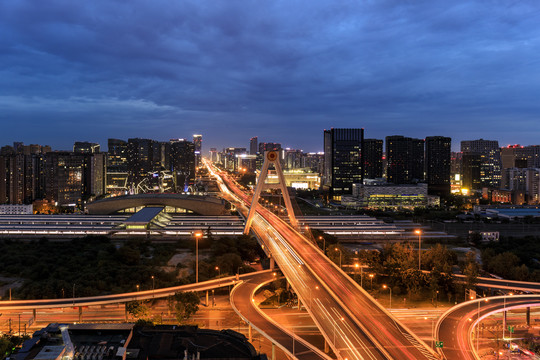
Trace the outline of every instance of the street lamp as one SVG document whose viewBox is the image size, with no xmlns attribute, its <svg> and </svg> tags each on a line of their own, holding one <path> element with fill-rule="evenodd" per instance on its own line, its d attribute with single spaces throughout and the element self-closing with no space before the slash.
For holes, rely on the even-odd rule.
<svg viewBox="0 0 540 360">
<path fill-rule="evenodd" d="M 418 229 L 414 231 L 418 236 L 419 241 L 419 245 L 418 256 L 419 256 L 418 263 L 418 268 L 420 272 L 421 270 L 421 239 L 422 231 L 419 229 Z"/>
<path fill-rule="evenodd" d="M 136 285 L 137 292 L 139 292 L 140 288 L 140 286 L 141 285 L 137 284 Z"/>
<path fill-rule="evenodd" d="M 391 310 L 392 304 L 392 291 L 391 287 L 386 285 L 385 283 L 383 286 L 384 289 L 388 288 L 389 290 L 389 307 Z"/>
<path fill-rule="evenodd" d="M 339 265 L 341 269 L 342 267 L 342 251 L 340 249 L 336 247 L 335 250 L 335 251 L 339 251 L 340 256 Z"/>
<path fill-rule="evenodd" d="M 432 342 L 431 346 L 433 349 L 434 345 L 435 336 L 434 331 L 434 320 L 435 320 L 433 317 L 431 321 L 432 325 L 431 334 Z M 425 320 L 428 320 L 428 317 L 424 317 Z"/>
<path fill-rule="evenodd" d="M 152 295 L 154 298 L 155 292 L 155 276 L 153 275 L 151 276 L 152 282 L 152 293 L 153 291 Z"/>
<path fill-rule="evenodd" d="M 506 294 L 503 299 L 503 343 L 505 338 L 506 318 L 506 309 L 505 311 L 506 303 L 506 296 L 507 298 Z M 513 294 L 514 293 L 509 293 L 509 296 L 512 296 Z"/>
<path fill-rule="evenodd" d="M 326 255 L 325 252 L 326 252 L 325 249 L 325 238 L 323 236 L 319 236 L 318 239 L 323 241 L 323 254 Z"/>
<path fill-rule="evenodd" d="M 195 232 L 194 235 L 196 242 L 196 283 L 198 283 L 198 262 L 198 243 L 199 239 L 203 236 L 202 232 Z"/>
<path fill-rule="evenodd" d="M 369 274 L 370 280 L 371 278 L 370 290 L 372 290 L 372 285 L 374 274 Z"/>
<path fill-rule="evenodd" d="M 218 285 L 220 288 L 221 278 L 221 274 L 219 266 L 216 266 L 215 269 L 216 270 L 218 271 Z"/>
<path fill-rule="evenodd" d="M 476 327 L 476 350 L 478 354 L 479 346 L 479 329 L 480 323 L 478 320 Z M 480 306 L 481 300 L 479 300 L 478 303 L 478 312 L 477 319 L 481 318 L 480 317 Z M 488 302 L 488 299 L 486 298 L 483 300 L 486 302 Z"/>
</svg>

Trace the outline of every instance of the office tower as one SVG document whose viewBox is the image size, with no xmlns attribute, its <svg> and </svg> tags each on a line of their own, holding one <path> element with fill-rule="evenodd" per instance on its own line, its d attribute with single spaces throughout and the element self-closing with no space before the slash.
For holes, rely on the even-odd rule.
<svg viewBox="0 0 540 360">
<path fill-rule="evenodd" d="M 472 153 L 464 152 L 461 156 L 461 160 L 462 188 L 470 190 L 478 189 L 482 189 L 481 174 L 482 158 L 480 154 L 476 153 Z"/>
<path fill-rule="evenodd" d="M 312 172 L 314 172 L 320 175 L 322 175 L 324 171 L 324 155 L 323 151 L 318 153 L 308 153 L 304 154 L 302 167 L 305 168 L 310 168 Z"/>
<path fill-rule="evenodd" d="M 55 202 L 61 206 L 75 206 L 79 205 L 105 193 L 106 165 L 106 154 L 102 153 L 90 154 L 67 152 L 50 152 L 44 155 L 45 191 L 45 198 L 50 201 Z"/>
<path fill-rule="evenodd" d="M 461 151 L 465 154 L 477 154 L 481 157 L 480 172 L 480 187 L 499 188 L 501 181 L 501 164 L 500 149 L 497 141 L 493 140 L 488 140 L 481 139 L 477 140 L 469 140 L 461 142 Z M 463 170 L 464 174 L 468 170 L 464 168 Z M 476 190 L 480 188 L 472 188 Z"/>
<path fill-rule="evenodd" d="M 233 171 L 238 171 L 238 164 L 237 157 L 247 155 L 246 148 L 239 148 L 231 147 L 229 148 L 223 149 L 219 156 L 219 161 L 226 170 Z"/>
<path fill-rule="evenodd" d="M 303 164 L 303 157 L 304 155 L 302 150 L 288 149 L 284 149 L 283 152 L 283 159 L 282 163 L 283 165 L 283 169 L 287 170 L 298 169 L 303 167 L 302 162 Z"/>
<path fill-rule="evenodd" d="M 386 137 L 387 176 L 388 183 L 401 184 L 420 182 L 424 180 L 424 139 L 416 139 L 397 135 Z"/>
<path fill-rule="evenodd" d="M 84 142 L 75 142 L 73 146 L 73 152 L 76 153 L 84 153 L 88 154 L 97 153 L 100 151 L 100 146 L 98 143 Z"/>
<path fill-rule="evenodd" d="M 188 191 L 188 187 L 194 184 L 195 180 L 195 161 L 196 157 L 195 148 L 195 144 L 184 139 L 170 139 L 170 149 L 171 153 L 170 158 L 170 163 L 174 181 L 177 192 L 183 192 Z"/>
<path fill-rule="evenodd" d="M 381 178 L 383 175 L 383 140 L 377 139 L 364 139 L 363 156 L 364 175 L 363 176 L 364 179 L 370 179 Z"/>
<path fill-rule="evenodd" d="M 0 154 L 0 204 L 4 203 L 11 204 L 31 204 L 34 200 L 43 198 L 44 194 L 43 158 L 42 149 L 50 149 L 50 147 L 42 147 L 38 145 L 26 146 L 21 143 L 17 143 L 17 154 L 13 148 L 8 146 L 1 149 Z M 31 150 L 38 151 L 32 154 Z"/>
<path fill-rule="evenodd" d="M 127 142 L 123 140 L 110 138 L 108 141 L 108 151 L 107 155 L 108 165 L 108 172 L 127 172 L 128 166 L 127 154 L 128 152 L 127 147 Z"/>
<path fill-rule="evenodd" d="M 135 185 L 135 186 L 148 176 L 148 174 L 154 171 L 154 158 L 153 154 L 154 146 L 154 141 L 149 139 L 131 138 L 133 139 L 128 139 L 127 150 L 127 167 L 129 179 L 129 183 Z"/>
<path fill-rule="evenodd" d="M 281 150 L 281 144 L 279 143 L 259 143 L 259 152 L 260 154 L 264 154 L 265 151 L 277 151 Z"/>
<path fill-rule="evenodd" d="M 213 163 L 217 163 L 218 159 L 217 149 L 215 148 L 211 148 L 210 151 L 210 161 Z"/>
<path fill-rule="evenodd" d="M 202 135 L 193 135 L 193 140 L 195 155 L 195 166 L 196 168 L 200 166 L 201 164 L 201 159 L 202 139 Z"/>
<path fill-rule="evenodd" d="M 257 136 L 250 138 L 250 155 L 256 155 L 258 151 L 258 138 Z"/>
<path fill-rule="evenodd" d="M 433 136 L 425 138 L 425 160 L 426 178 L 428 185 L 428 190 L 431 194 L 442 195 L 446 195 L 450 193 L 451 165 L 451 138 L 439 136 Z"/>
<path fill-rule="evenodd" d="M 336 200 L 340 199 L 341 195 L 346 194 L 352 194 L 352 184 L 357 183 L 361 183 L 363 178 L 363 167 L 362 150 L 364 135 L 364 129 L 337 129 L 333 128 L 329 130 L 324 130 L 324 150 L 325 154 L 324 171 L 324 187 L 329 190 L 331 197 Z"/>
</svg>

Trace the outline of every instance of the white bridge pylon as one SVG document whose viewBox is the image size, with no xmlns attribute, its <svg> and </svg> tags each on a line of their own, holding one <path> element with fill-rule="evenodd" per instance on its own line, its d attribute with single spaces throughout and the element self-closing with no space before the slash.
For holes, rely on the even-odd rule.
<svg viewBox="0 0 540 360">
<path fill-rule="evenodd" d="M 245 225 L 244 234 L 249 234 L 253 218 L 256 212 L 256 207 L 260 206 L 259 202 L 260 195 L 263 189 L 280 189 L 284 200 L 287 212 L 291 225 L 295 228 L 297 228 L 298 223 L 294 213 L 292 205 L 286 185 L 278 154 L 276 151 L 266 151 L 263 166 L 259 175 L 249 212 Z M 278 183 L 264 184 L 267 177 L 270 164 L 274 166 L 278 179 Z"/>
</svg>

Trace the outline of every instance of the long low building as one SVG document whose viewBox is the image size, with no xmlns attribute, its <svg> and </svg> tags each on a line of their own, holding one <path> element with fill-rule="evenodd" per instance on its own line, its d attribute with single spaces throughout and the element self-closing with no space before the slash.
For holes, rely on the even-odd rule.
<svg viewBox="0 0 540 360">
<path fill-rule="evenodd" d="M 216 237 L 237 236 L 243 234 L 244 224 L 244 219 L 238 216 L 212 216 L 176 215 L 166 212 L 164 207 L 147 207 L 135 214 L 123 215 L 0 215 L 0 238 L 15 238 L 28 239 L 44 237 L 55 239 L 68 239 L 89 236 L 109 236 L 114 239 L 122 239 L 137 236 L 143 236 L 155 240 L 173 241 L 180 238 L 191 238 L 195 232 L 199 232 Z M 312 216 L 298 217 L 299 224 L 302 229 L 306 227 L 324 232 L 334 236 L 343 241 L 351 242 L 374 241 L 391 241 L 414 240 L 419 237 L 413 232 L 420 226 L 411 222 L 402 222 L 386 223 L 375 218 L 363 215 L 352 216 Z M 441 232 L 434 232 L 422 228 L 422 238 L 444 238 L 450 236 Z"/>
<path fill-rule="evenodd" d="M 151 211 L 150 215 L 142 213 L 136 217 L 123 215 L 0 215 L 0 238 L 20 238 L 27 239 L 44 237 L 56 239 L 67 239 L 79 237 L 104 235 L 114 238 L 125 238 L 135 236 L 145 236 L 156 239 L 173 240 L 180 238 L 191 237 L 196 232 L 209 233 L 216 237 L 233 236 L 241 235 L 243 231 L 243 220 L 236 216 L 172 216 L 168 213 L 156 222 L 156 218 L 159 214 Z"/>
</svg>

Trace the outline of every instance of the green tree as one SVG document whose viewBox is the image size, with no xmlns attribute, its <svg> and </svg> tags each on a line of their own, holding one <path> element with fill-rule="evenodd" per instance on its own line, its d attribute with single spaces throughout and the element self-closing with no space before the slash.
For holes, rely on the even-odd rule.
<svg viewBox="0 0 540 360">
<path fill-rule="evenodd" d="M 198 311 L 199 307 L 200 300 L 195 292 L 178 292 L 174 295 L 168 297 L 168 306 L 170 311 L 173 311 L 178 322 L 181 323 L 188 319 Z"/>
<path fill-rule="evenodd" d="M 463 271 L 466 281 L 466 289 L 474 289 L 478 281 L 479 271 L 479 266 L 476 260 L 476 253 L 471 251 L 466 254 L 465 266 Z"/>
<path fill-rule="evenodd" d="M 134 317 L 134 318 L 139 319 L 146 319 L 148 318 L 150 314 L 150 310 L 146 302 L 142 301 L 131 301 L 127 303 L 126 304 L 126 311 Z"/>
</svg>

